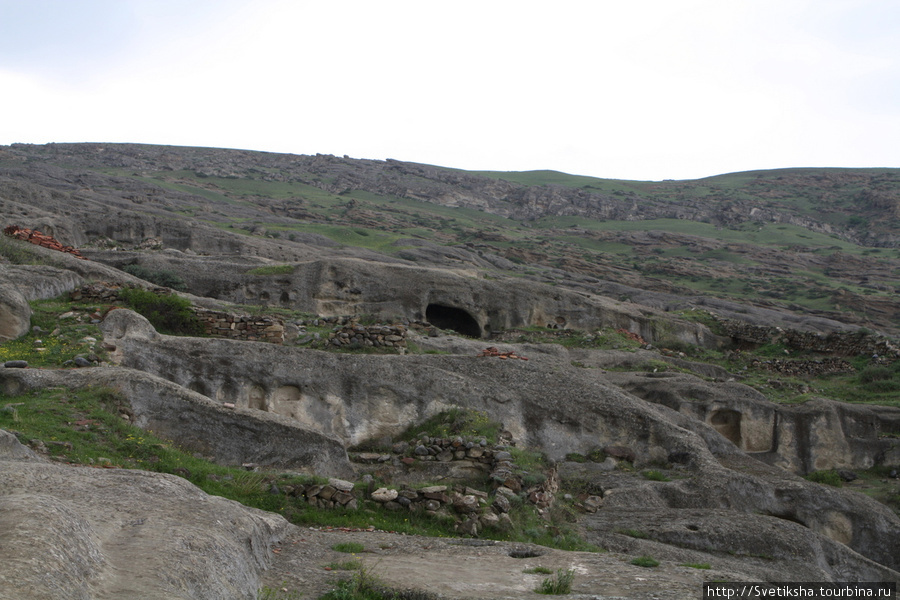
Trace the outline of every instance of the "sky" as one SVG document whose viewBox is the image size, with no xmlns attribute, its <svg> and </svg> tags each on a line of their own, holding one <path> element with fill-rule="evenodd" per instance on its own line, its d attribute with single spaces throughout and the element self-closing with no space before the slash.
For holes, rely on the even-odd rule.
<svg viewBox="0 0 900 600">
<path fill-rule="evenodd" d="M 900 3 L 896 0 L 465 0 L 341 0 L 0 0 L 0 143 L 119 142 L 215 147 L 409 161 L 472 170 L 516 171 L 546 169 L 596 177 L 647 180 L 690 179 L 737 171 L 793 167 L 900 167 Z"/>
</svg>

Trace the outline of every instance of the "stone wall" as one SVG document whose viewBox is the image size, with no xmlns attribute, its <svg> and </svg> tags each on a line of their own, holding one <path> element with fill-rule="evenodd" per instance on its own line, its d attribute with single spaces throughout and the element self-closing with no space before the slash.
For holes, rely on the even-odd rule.
<svg viewBox="0 0 900 600">
<path fill-rule="evenodd" d="M 261 341 L 279 344 L 284 344 L 284 322 L 275 316 L 255 316 L 218 311 L 192 306 L 193 311 L 204 326 L 204 334 L 214 337 L 251 341 Z M 71 299 L 75 301 L 97 302 L 105 304 L 123 304 L 119 292 L 121 286 L 108 283 L 96 283 L 86 285 L 72 292 Z M 168 295 L 174 293 L 168 288 L 152 288 L 153 292 L 162 295 Z"/>
<path fill-rule="evenodd" d="M 727 335 L 737 342 L 747 342 L 755 344 L 771 344 L 779 343 L 791 348 L 848 357 L 861 355 L 876 356 L 892 360 L 900 359 L 900 347 L 889 339 L 879 336 L 857 332 L 836 332 L 825 335 L 812 332 L 753 325 L 744 322 L 731 320 L 723 320 L 719 322 Z"/>
<path fill-rule="evenodd" d="M 402 325 L 375 325 L 365 326 L 357 324 L 350 324 L 329 333 L 329 343 L 335 346 L 354 346 L 407 348 L 407 328 Z"/>
<path fill-rule="evenodd" d="M 284 322 L 276 317 L 243 315 L 194 307 L 193 310 L 204 326 L 205 333 L 210 336 L 250 341 L 261 341 L 279 344 L 284 343 Z"/>
</svg>

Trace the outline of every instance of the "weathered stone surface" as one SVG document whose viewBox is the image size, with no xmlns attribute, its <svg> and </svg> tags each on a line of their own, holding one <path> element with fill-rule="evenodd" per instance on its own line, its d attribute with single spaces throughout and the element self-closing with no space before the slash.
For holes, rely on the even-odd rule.
<svg viewBox="0 0 900 600">
<path fill-rule="evenodd" d="M 372 499 L 378 502 L 382 502 L 383 503 L 395 500 L 398 496 L 398 491 L 395 489 L 383 488 L 379 488 L 371 494 Z"/>
<path fill-rule="evenodd" d="M 121 391 L 134 417 L 133 424 L 143 428 L 150 428 L 161 437 L 178 441 L 180 446 L 213 458 L 222 464 L 239 465 L 249 462 L 298 470 L 323 475 L 350 476 L 353 472 L 344 447 L 335 439 L 304 427 L 293 420 L 260 411 L 237 408 L 227 408 L 201 395 L 154 376 L 134 370 L 108 367 L 100 369 L 70 370 L 0 369 L 0 390 L 9 395 L 17 395 L 29 390 L 58 386 L 77 388 L 88 386 L 105 386 Z"/>
<path fill-rule="evenodd" d="M 31 309 L 25 297 L 14 286 L 3 283 L 0 287 L 0 342 L 16 339 L 27 333 L 30 328 Z"/>
<path fill-rule="evenodd" d="M 0 597 L 21 600 L 35 598 L 67 600 L 112 600 L 117 598 L 174 599 L 256 597 L 260 572 L 267 567 L 269 545 L 279 540 L 289 526 L 282 517 L 247 508 L 235 502 L 207 495 L 181 477 L 141 471 L 77 468 L 36 460 L 29 451 L 10 441 L 10 434 L 0 431 L 0 534 L 6 554 L 0 564 Z"/>
<path fill-rule="evenodd" d="M 800 405 L 775 405 L 754 389 L 736 382 L 710 382 L 685 374 L 669 374 L 665 377 L 650 377 L 641 373 L 610 373 L 606 374 L 605 379 L 640 397 L 665 406 L 707 424 L 739 448 L 768 463 L 802 474 L 817 470 L 840 469 L 867 469 L 878 464 L 888 464 L 896 439 L 882 436 L 883 432 L 900 432 L 900 409 L 869 405 L 853 405 L 817 398 Z"/>
<path fill-rule="evenodd" d="M 331 486 L 340 491 L 345 492 L 349 492 L 353 491 L 354 487 L 354 483 L 352 482 L 336 478 L 329 478 L 328 482 Z"/>
</svg>

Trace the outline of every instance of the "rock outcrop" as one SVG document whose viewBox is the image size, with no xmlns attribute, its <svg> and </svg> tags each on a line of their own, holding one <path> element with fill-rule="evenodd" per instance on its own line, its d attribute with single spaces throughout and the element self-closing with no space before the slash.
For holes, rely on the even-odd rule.
<svg viewBox="0 0 900 600">
<path fill-rule="evenodd" d="M 218 463 L 238 466 L 249 463 L 316 474 L 350 477 L 353 472 L 342 444 L 332 437 L 275 414 L 226 406 L 191 390 L 134 369 L 102 368 L 68 370 L 0 369 L 0 391 L 8 395 L 16 395 L 32 390 L 58 386 L 77 388 L 89 386 L 103 386 L 118 390 L 128 403 L 119 408 L 135 425 L 153 431 L 161 437 L 171 440 L 187 451 L 199 453 Z"/>
<path fill-rule="evenodd" d="M 605 375 L 606 380 L 645 400 L 663 405 L 708 425 L 745 452 L 759 460 L 799 474 L 806 474 L 812 471 L 836 469 L 868 469 L 874 466 L 900 467 L 897 463 L 900 446 L 900 408 L 847 404 L 820 398 L 798 405 L 780 405 L 770 402 L 757 390 L 736 382 L 708 382 L 692 375 L 669 373 L 610 373 Z"/>
<path fill-rule="evenodd" d="M 288 525 L 282 517 L 248 508 L 232 501 L 208 495 L 178 476 L 140 471 L 65 466 L 41 460 L 17 442 L 12 434 L 0 429 L 0 536 L 5 556 L 0 565 L 0 598 L 7 600 L 38 598 L 53 600 L 118 600 L 124 598 L 159 600 L 207 598 L 221 600 L 256 599 L 260 574 L 268 565 L 270 545 L 282 538 Z"/>
<path fill-rule="evenodd" d="M 612 384 L 597 370 L 577 368 L 548 354 L 530 361 L 489 359 L 472 356 L 412 355 L 349 355 L 235 341 L 169 337 L 156 334 L 143 319 L 127 310 L 112 311 L 104 324 L 105 340 L 118 346 L 114 358 L 124 366 L 153 373 L 186 387 L 202 381 L 208 397 L 262 411 L 278 413 L 349 444 L 392 435 L 451 406 L 475 409 L 502 423 L 518 443 L 542 449 L 550 458 L 560 460 L 572 452 L 586 455 L 597 449 L 612 446 L 627 447 L 636 467 L 644 468 L 659 464 L 682 464 L 690 478 L 671 483 L 631 483 L 604 499 L 604 506 L 642 508 L 651 511 L 690 507 L 766 514 L 804 526 L 814 534 L 842 543 L 835 552 L 854 552 L 867 558 L 863 562 L 885 577 L 900 578 L 900 519 L 888 509 L 863 495 L 842 493 L 804 480 L 750 457 L 714 426 L 660 404 L 648 403 Z M 834 580 L 839 570 L 821 569 L 821 576 Z"/>
<path fill-rule="evenodd" d="M 32 312 L 27 300 L 15 286 L 3 283 L 0 287 L 0 342 L 19 338 L 30 330 L 30 320 Z"/>
</svg>

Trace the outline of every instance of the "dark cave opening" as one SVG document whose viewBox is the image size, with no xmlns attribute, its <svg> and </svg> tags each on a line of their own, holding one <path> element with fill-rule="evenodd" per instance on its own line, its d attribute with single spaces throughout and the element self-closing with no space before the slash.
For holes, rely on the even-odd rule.
<svg viewBox="0 0 900 600">
<path fill-rule="evenodd" d="M 481 327 L 477 322 L 467 311 L 458 308 L 434 304 L 429 304 L 426 310 L 426 320 L 433 325 L 441 329 L 447 329 L 455 331 L 460 334 L 471 337 L 478 338 L 482 337 Z"/>
</svg>

